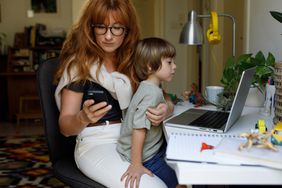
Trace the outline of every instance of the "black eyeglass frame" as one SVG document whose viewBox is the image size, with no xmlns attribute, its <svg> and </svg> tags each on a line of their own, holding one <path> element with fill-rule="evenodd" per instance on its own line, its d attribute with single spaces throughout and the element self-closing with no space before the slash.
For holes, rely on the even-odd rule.
<svg viewBox="0 0 282 188">
<path fill-rule="evenodd" d="M 110 31 L 113 36 L 120 36 L 124 34 L 124 33 L 127 34 L 128 29 L 124 26 L 108 26 L 101 24 L 91 24 L 91 27 L 94 28 L 94 33 L 97 35 L 103 35 L 107 33 L 110 28 Z M 102 27 L 100 26 L 104 26 L 104 28 L 106 28 L 105 32 L 100 34 L 99 32 L 99 34 L 95 32 L 95 27 Z M 113 28 L 122 28 L 123 30 L 121 34 L 119 35 L 114 34 L 112 31 Z"/>
</svg>

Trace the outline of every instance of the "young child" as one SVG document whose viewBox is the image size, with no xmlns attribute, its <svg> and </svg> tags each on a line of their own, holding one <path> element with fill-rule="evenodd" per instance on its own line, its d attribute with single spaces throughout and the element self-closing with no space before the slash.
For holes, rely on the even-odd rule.
<svg viewBox="0 0 282 188">
<path fill-rule="evenodd" d="M 121 157 L 131 163 L 127 170 L 121 177 L 121 181 L 125 180 L 125 188 L 134 185 L 138 188 L 140 179 L 143 174 L 147 174 L 153 177 L 153 173 L 163 180 L 169 188 L 175 188 L 178 183 L 175 173 L 166 163 L 164 159 L 165 155 L 166 145 L 162 130 L 163 126 L 152 126 L 146 115 L 147 108 L 156 106 L 160 103 L 164 103 L 165 101 L 162 89 L 160 87 L 162 81 L 171 81 L 175 73 L 176 66 L 174 62 L 176 51 L 173 45 L 163 39 L 157 38 L 146 38 L 139 42 L 136 48 L 134 60 L 134 64 L 136 72 L 141 82 L 129 105 L 127 112 L 121 127 L 121 134 L 117 146 L 117 151 L 120 153 Z"/>
</svg>

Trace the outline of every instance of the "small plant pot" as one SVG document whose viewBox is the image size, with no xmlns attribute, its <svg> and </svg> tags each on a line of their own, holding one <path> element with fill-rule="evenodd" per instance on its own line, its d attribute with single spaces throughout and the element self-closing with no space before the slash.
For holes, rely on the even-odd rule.
<svg viewBox="0 0 282 188">
<path fill-rule="evenodd" d="M 249 93 L 247 97 L 245 105 L 251 107 L 263 107 L 265 100 L 265 91 L 263 91 L 263 94 L 258 88 L 252 87 L 250 87 Z"/>
</svg>

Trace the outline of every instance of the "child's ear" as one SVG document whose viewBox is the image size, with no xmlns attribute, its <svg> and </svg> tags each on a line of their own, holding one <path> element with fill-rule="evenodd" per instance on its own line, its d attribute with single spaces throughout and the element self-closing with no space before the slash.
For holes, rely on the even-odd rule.
<svg viewBox="0 0 282 188">
<path fill-rule="evenodd" d="M 152 71 L 152 69 L 149 65 L 148 67 L 148 72 L 151 73 Z"/>
</svg>

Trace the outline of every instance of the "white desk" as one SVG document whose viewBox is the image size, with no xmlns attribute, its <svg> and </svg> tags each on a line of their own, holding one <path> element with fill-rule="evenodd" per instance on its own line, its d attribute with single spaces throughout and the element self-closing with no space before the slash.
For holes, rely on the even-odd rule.
<svg viewBox="0 0 282 188">
<path fill-rule="evenodd" d="M 212 164 L 198 163 L 188 162 L 171 162 L 169 163 L 175 170 L 180 184 L 195 185 L 238 185 L 242 184 L 247 185 L 282 185 L 282 170 L 276 170 L 268 168 L 261 167 L 239 166 L 224 165 Z M 259 113 L 260 108 L 245 107 L 241 117 L 236 123 L 229 131 L 232 133 L 236 133 L 248 131 L 249 133 L 250 127 L 255 127 L 257 120 L 262 118 L 266 120 L 266 125 L 272 126 L 272 117 L 268 117 L 264 116 Z M 164 130 L 167 141 L 169 138 L 169 136 L 173 130 L 173 132 L 188 132 L 193 131 L 188 129 L 183 129 L 164 126 Z M 184 102 L 175 106 L 174 116 L 194 106 L 186 102 Z M 238 129 L 238 125 L 240 125 L 240 129 Z"/>
</svg>

